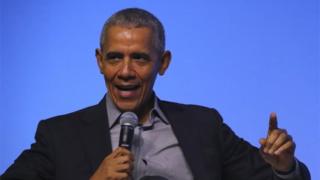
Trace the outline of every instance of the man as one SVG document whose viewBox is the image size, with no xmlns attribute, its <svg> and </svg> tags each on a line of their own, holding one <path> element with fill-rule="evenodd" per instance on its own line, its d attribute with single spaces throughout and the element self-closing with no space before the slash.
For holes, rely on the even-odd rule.
<svg viewBox="0 0 320 180">
<path fill-rule="evenodd" d="M 310 179 L 309 173 L 304 164 L 295 159 L 294 155 L 295 145 L 290 135 L 284 130 L 277 127 L 276 115 L 272 113 L 270 117 L 270 122 L 267 137 L 260 140 L 261 148 L 257 149 L 235 135 L 229 127 L 223 123 L 222 119 L 216 110 L 194 105 L 186 105 L 162 101 L 158 99 L 153 91 L 153 87 L 157 74 L 164 75 L 170 63 L 171 53 L 165 50 L 165 41 L 164 30 L 159 20 L 147 11 L 135 8 L 120 10 L 107 20 L 102 31 L 100 42 L 100 49 L 96 49 L 96 57 L 99 68 L 104 77 L 108 92 L 99 104 L 79 111 L 45 120 L 40 122 L 36 135 L 36 141 L 29 150 L 24 151 L 15 162 L 3 175 L 1 179 L 89 179 L 93 180 L 108 179 L 169 179 L 186 180 L 190 179 L 237 180 L 306 179 Z M 135 130 L 132 151 L 118 146 L 120 127 L 119 118 L 123 112 L 128 111 L 136 113 L 139 119 L 139 125 Z"/>
</svg>

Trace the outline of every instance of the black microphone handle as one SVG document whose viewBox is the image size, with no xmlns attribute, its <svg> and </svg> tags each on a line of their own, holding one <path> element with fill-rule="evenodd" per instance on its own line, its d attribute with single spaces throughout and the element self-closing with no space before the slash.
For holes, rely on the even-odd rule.
<svg viewBox="0 0 320 180">
<path fill-rule="evenodd" d="M 134 127 L 130 125 L 126 124 L 122 124 L 124 125 L 121 125 L 121 128 L 119 142 L 119 146 L 122 147 L 126 148 L 130 150 L 132 145 L 132 142 L 134 134 Z"/>
</svg>

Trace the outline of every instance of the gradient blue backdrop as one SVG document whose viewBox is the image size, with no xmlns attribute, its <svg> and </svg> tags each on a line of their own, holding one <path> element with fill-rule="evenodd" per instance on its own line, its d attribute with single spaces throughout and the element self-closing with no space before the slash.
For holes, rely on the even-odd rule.
<svg viewBox="0 0 320 180">
<path fill-rule="evenodd" d="M 98 44 L 100 30 L 106 18 L 116 11 L 126 7 L 139 7 L 147 9 L 160 18 L 166 28 L 167 46 L 173 53 L 172 63 L 166 75 L 158 78 L 155 89 L 160 98 L 185 103 L 192 103 L 218 108 L 225 120 L 236 132 L 254 145 L 258 145 L 258 139 L 266 134 L 269 114 L 272 110 L 278 113 L 279 125 L 288 129 L 297 143 L 296 155 L 309 166 L 314 179 L 320 179 L 319 151 L 320 147 L 319 86 L 320 82 L 319 71 L 319 5 L 316 0 L 261 0 L 205 1 L 201 0 L 185 1 L 115 0 L 90 0 L 82 1 L 60 0 L 51 1 L 35 0 L 0 0 L 1 12 L 0 36 L 1 52 L 0 76 L 1 80 L 0 133 L 0 174 L 12 163 L 22 150 L 29 147 L 32 142 L 38 121 L 52 116 L 73 111 L 97 103 L 105 93 L 104 82 L 96 66 L 94 51 Z"/>
</svg>

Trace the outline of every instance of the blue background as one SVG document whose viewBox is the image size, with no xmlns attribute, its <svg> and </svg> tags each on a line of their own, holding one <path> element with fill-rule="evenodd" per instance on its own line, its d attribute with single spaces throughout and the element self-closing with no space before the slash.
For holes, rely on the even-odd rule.
<svg viewBox="0 0 320 180">
<path fill-rule="evenodd" d="M 0 36 L 1 52 L 0 76 L 1 80 L 0 133 L 0 174 L 4 171 L 22 151 L 32 143 L 37 124 L 42 119 L 76 110 L 97 103 L 105 93 L 104 81 L 96 66 L 94 50 L 98 45 L 99 34 L 104 21 L 117 10 L 127 7 L 141 7 L 153 12 L 165 25 L 167 37 L 167 48 L 173 52 L 172 63 L 166 75 L 158 78 L 155 89 L 160 99 L 204 105 L 218 109 L 227 123 L 241 136 L 253 144 L 258 146 L 258 139 L 266 135 L 269 113 L 273 111 L 277 112 L 280 127 L 286 128 L 293 136 L 297 145 L 296 156 L 308 165 L 314 179 L 320 179 L 319 151 L 320 147 L 320 99 L 319 86 L 320 82 L 319 45 L 319 3 L 315 0 L 255 0 L 205 1 L 201 0 L 185 1 L 120 0 L 92 0 L 82 1 L 60 0 L 51 1 L 35 0 L 0 0 L 1 12 Z"/>
</svg>

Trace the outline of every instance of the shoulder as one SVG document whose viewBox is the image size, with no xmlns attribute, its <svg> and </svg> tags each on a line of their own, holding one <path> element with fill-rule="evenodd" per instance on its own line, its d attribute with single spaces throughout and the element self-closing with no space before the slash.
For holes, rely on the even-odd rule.
<svg viewBox="0 0 320 180">
<path fill-rule="evenodd" d="M 98 113 L 101 108 L 98 104 L 93 106 L 87 107 L 76 111 L 42 120 L 38 123 L 37 129 L 35 134 L 35 138 L 37 142 L 45 142 L 49 143 L 54 146 L 59 146 L 74 147 L 79 146 L 73 144 L 79 144 L 78 140 L 80 135 L 88 129 L 88 127 L 96 126 L 100 127 L 104 126 L 103 121 L 101 124 L 99 118 L 96 118 L 96 114 L 102 114 Z"/>
<path fill-rule="evenodd" d="M 95 105 L 91 106 L 90 106 L 76 111 L 51 117 L 47 119 L 41 120 L 39 123 L 39 127 L 44 126 L 49 126 L 53 128 L 56 127 L 64 127 L 73 126 L 80 123 L 85 123 L 89 117 L 96 113 L 101 109 L 100 104 Z"/>
<path fill-rule="evenodd" d="M 193 122 L 199 124 L 203 123 L 207 124 L 218 123 L 218 124 L 222 123 L 222 118 L 219 112 L 214 108 L 207 107 L 199 105 L 191 104 L 184 104 L 175 102 L 165 101 L 159 101 L 160 108 L 164 111 L 164 113 L 170 116 L 170 114 L 176 114 L 179 116 L 185 117 L 188 121 L 189 122 Z"/>
<path fill-rule="evenodd" d="M 195 113 L 199 112 L 200 113 L 219 114 L 219 112 L 214 108 L 199 105 L 191 104 L 186 104 L 174 102 L 166 101 L 161 101 L 163 100 L 159 101 L 160 107 L 166 109 L 170 109 L 187 112 Z"/>
</svg>

